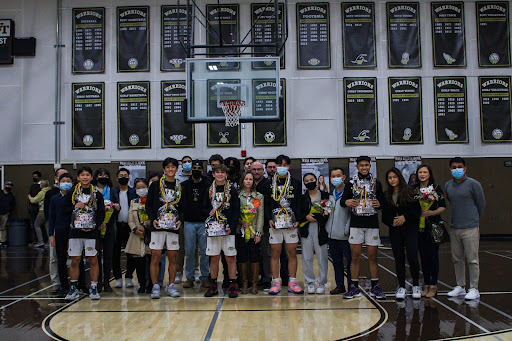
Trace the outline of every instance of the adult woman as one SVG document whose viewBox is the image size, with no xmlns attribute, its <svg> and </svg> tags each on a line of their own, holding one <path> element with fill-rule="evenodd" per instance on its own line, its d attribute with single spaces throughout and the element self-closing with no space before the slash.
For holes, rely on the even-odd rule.
<svg viewBox="0 0 512 341">
<path fill-rule="evenodd" d="M 323 175 L 319 175 L 318 180 L 318 189 L 321 191 L 329 193 L 329 187 L 327 183 L 325 183 L 325 179 Z"/>
<path fill-rule="evenodd" d="M 150 222 L 146 213 L 145 206 L 148 191 L 148 187 L 145 179 L 137 178 L 134 184 L 138 198 L 132 200 L 130 204 L 128 223 L 131 231 L 126 247 L 125 252 L 129 258 L 131 258 L 136 270 L 139 286 L 138 293 L 144 293 L 146 285 L 146 257 L 150 258 L 150 251 L 148 245 L 150 241 Z"/>
<path fill-rule="evenodd" d="M 328 253 L 327 249 L 328 235 L 325 226 L 327 218 L 320 214 L 310 214 L 311 208 L 316 204 L 320 205 L 323 200 L 328 200 L 329 196 L 327 192 L 320 191 L 317 187 L 317 179 L 315 175 L 311 173 L 306 173 L 303 178 L 303 182 L 307 190 L 302 196 L 301 207 L 302 216 L 300 222 L 306 222 L 306 224 L 301 226 L 299 231 L 301 238 L 303 261 L 302 267 L 308 294 L 325 294 L 325 285 L 327 281 L 328 261 Z M 319 270 L 318 279 L 316 279 L 313 267 L 313 262 L 314 252 L 317 256 Z M 319 283 L 315 291 L 315 281 Z"/>
<path fill-rule="evenodd" d="M 48 180 L 42 180 L 40 184 L 41 190 L 33 197 L 28 194 L 28 198 L 31 204 L 36 204 L 40 207 L 38 213 L 34 222 L 34 226 L 38 242 L 34 244 L 34 247 L 44 247 L 45 245 L 43 237 L 43 227 L 46 221 L 44 213 L 44 199 L 45 195 L 50 189 Z"/>
<path fill-rule="evenodd" d="M 244 174 L 240 184 L 240 190 L 239 195 L 241 211 L 241 220 L 236 232 L 236 241 L 237 255 L 242 283 L 242 287 L 241 294 L 248 294 L 248 279 L 249 269 L 248 262 L 251 262 L 252 284 L 251 294 L 258 294 L 258 288 L 257 288 L 260 264 L 260 243 L 263 232 L 264 218 L 264 196 L 260 193 L 256 192 L 256 186 L 253 174 L 249 172 Z"/>
<path fill-rule="evenodd" d="M 414 199 L 413 195 L 401 173 L 397 168 L 393 167 L 386 172 L 387 189 L 385 193 L 385 202 L 383 207 L 382 218 L 383 223 L 389 227 L 389 235 L 395 261 L 398 282 L 399 286 L 395 293 L 396 299 L 402 300 L 406 297 L 405 280 L 405 251 L 407 251 L 407 257 L 413 282 L 412 298 L 417 299 L 421 298 L 421 291 L 419 287 L 418 238 L 418 228 L 421 209 L 418 201 Z"/>
<path fill-rule="evenodd" d="M 421 295 L 428 298 L 435 297 L 437 293 L 437 283 L 439 271 L 439 245 L 433 243 L 430 234 L 430 222 L 438 223 L 441 219 L 440 214 L 445 211 L 446 205 L 443 191 L 440 186 L 435 183 L 434 176 L 431 167 L 426 164 L 421 164 L 417 169 L 416 175 L 419 181 L 418 189 L 427 189 L 430 185 L 437 194 L 438 200 L 434 200 L 429 208 L 421 212 L 420 225 L 418 241 L 418 246 L 421 259 L 421 267 L 423 272 L 424 282 L 424 288 Z"/>
</svg>

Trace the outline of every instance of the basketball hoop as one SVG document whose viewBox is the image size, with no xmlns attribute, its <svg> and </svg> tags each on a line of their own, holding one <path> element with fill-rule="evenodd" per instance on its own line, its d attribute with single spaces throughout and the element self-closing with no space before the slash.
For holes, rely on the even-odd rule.
<svg viewBox="0 0 512 341">
<path fill-rule="evenodd" d="M 225 114 L 226 120 L 225 125 L 228 127 L 234 127 L 239 125 L 239 120 L 241 113 L 241 107 L 245 106 L 246 102 L 242 100 L 225 100 L 219 102 L 222 107 L 223 113 Z"/>
</svg>

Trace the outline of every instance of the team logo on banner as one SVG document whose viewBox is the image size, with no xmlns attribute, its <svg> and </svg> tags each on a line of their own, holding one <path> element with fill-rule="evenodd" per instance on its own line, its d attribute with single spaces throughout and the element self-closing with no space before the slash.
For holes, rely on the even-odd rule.
<svg viewBox="0 0 512 341">
<path fill-rule="evenodd" d="M 182 60 L 184 59 L 179 58 L 178 58 L 173 59 L 169 60 L 169 63 L 174 65 L 177 68 L 179 68 L 184 61 Z"/>
<path fill-rule="evenodd" d="M 264 134 L 264 138 L 266 142 L 271 143 L 275 140 L 276 136 L 275 135 L 272 131 L 268 131 Z"/>
<path fill-rule="evenodd" d="M 497 140 L 501 139 L 503 137 L 503 133 L 501 129 L 496 128 L 496 129 L 493 130 L 492 133 L 493 138 Z"/>
<path fill-rule="evenodd" d="M 456 59 L 452 57 L 448 54 L 447 53 L 443 53 L 443 57 L 447 63 L 448 64 L 453 64 L 456 60 Z"/>
<path fill-rule="evenodd" d="M 451 130 L 447 128 L 445 128 L 445 132 L 449 139 L 452 141 L 458 138 L 458 135 L 456 134 Z"/>
<path fill-rule="evenodd" d="M 86 70 L 90 70 L 93 69 L 94 65 L 94 62 L 90 59 L 86 59 L 83 64 L 83 65 Z"/>
<path fill-rule="evenodd" d="M 499 61 L 500 60 L 500 56 L 496 53 L 492 53 L 489 57 L 489 61 L 493 64 L 497 64 Z"/>
<path fill-rule="evenodd" d="M 90 135 L 85 135 L 83 138 L 83 142 L 86 147 L 87 145 L 87 147 L 92 145 L 94 141 L 93 137 Z"/>
<path fill-rule="evenodd" d="M 367 58 L 366 60 L 367 54 L 360 54 L 355 60 L 351 61 L 353 63 L 358 65 L 362 65 L 364 63 L 368 63 L 368 62 Z"/>
<path fill-rule="evenodd" d="M 411 128 L 408 128 L 404 129 L 404 131 L 403 140 L 408 141 L 409 141 L 412 136 L 412 132 Z"/>
<path fill-rule="evenodd" d="M 128 61 L 128 66 L 133 69 L 135 69 L 138 65 L 138 60 L 135 58 L 130 58 Z"/>
<path fill-rule="evenodd" d="M 229 142 L 228 138 L 226 137 L 229 136 L 229 132 L 219 132 L 219 136 L 221 136 L 220 140 L 219 138 L 219 143 L 224 144 L 228 144 Z"/>
<path fill-rule="evenodd" d="M 320 60 L 316 58 L 312 58 L 308 60 L 308 64 L 312 65 L 313 66 L 319 65 L 320 64 Z"/>
<path fill-rule="evenodd" d="M 132 145 L 136 145 L 138 144 L 140 140 L 138 135 L 134 134 L 133 134 L 129 137 L 129 141 Z"/>
<path fill-rule="evenodd" d="M 180 143 L 188 137 L 181 134 L 170 135 L 169 139 L 173 141 L 177 144 L 182 144 Z"/>
<path fill-rule="evenodd" d="M 402 55 L 401 64 L 406 65 L 407 65 L 410 59 L 410 57 L 409 53 L 405 52 Z"/>
<path fill-rule="evenodd" d="M 367 139 L 370 139 L 370 136 L 367 135 L 370 133 L 370 130 L 363 130 L 357 135 L 359 136 L 353 137 L 356 140 L 363 142 Z"/>
</svg>

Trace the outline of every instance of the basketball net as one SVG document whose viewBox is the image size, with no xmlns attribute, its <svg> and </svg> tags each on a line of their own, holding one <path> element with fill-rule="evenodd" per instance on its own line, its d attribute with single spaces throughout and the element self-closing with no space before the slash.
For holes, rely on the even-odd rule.
<svg viewBox="0 0 512 341">
<path fill-rule="evenodd" d="M 241 113 L 241 107 L 245 106 L 246 102 L 242 100 L 226 100 L 219 102 L 222 107 L 223 112 L 225 115 L 226 120 L 225 125 L 228 127 L 234 127 L 239 125 L 239 120 Z"/>
</svg>

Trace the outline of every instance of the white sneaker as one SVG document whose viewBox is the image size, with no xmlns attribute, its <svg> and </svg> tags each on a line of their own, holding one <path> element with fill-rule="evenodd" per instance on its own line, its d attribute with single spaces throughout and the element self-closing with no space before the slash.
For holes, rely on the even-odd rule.
<svg viewBox="0 0 512 341">
<path fill-rule="evenodd" d="M 160 286 L 157 284 L 156 283 L 153 287 L 151 294 L 151 299 L 159 299 L 160 297 Z"/>
<path fill-rule="evenodd" d="M 467 294 L 465 296 L 465 300 L 474 300 L 480 298 L 479 290 L 472 288 L 470 289 L 469 289 Z"/>
<path fill-rule="evenodd" d="M 325 292 L 325 285 L 323 284 L 318 284 L 317 291 L 316 289 L 316 294 L 324 294 Z"/>
<path fill-rule="evenodd" d="M 395 296 L 397 300 L 401 300 L 405 299 L 406 295 L 406 289 L 404 287 L 400 287 L 396 290 L 395 295 Z"/>
<path fill-rule="evenodd" d="M 177 272 L 175 278 L 175 284 L 180 284 L 182 283 L 182 279 L 183 275 L 182 272 Z"/>
<path fill-rule="evenodd" d="M 174 283 L 168 285 L 167 290 L 168 294 L 172 297 L 179 297 L 181 296 Z"/>
<path fill-rule="evenodd" d="M 413 286 L 412 291 L 412 298 L 415 299 L 421 299 L 421 290 L 419 286 Z"/>
<path fill-rule="evenodd" d="M 115 284 L 115 286 L 113 287 L 118 288 L 122 288 L 123 286 L 123 282 L 122 278 L 118 278 L 120 279 L 116 279 Z"/>
<path fill-rule="evenodd" d="M 133 282 L 131 278 L 126 278 L 125 281 L 126 288 L 130 288 L 134 287 L 134 286 Z"/>
<path fill-rule="evenodd" d="M 308 283 L 307 288 L 307 293 L 310 294 L 315 294 L 315 284 L 313 283 Z"/>
<path fill-rule="evenodd" d="M 460 286 L 456 286 L 451 291 L 447 293 L 448 296 L 453 297 L 466 295 L 466 293 L 465 289 Z"/>
</svg>

